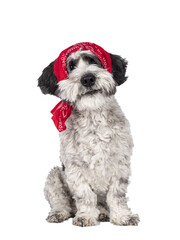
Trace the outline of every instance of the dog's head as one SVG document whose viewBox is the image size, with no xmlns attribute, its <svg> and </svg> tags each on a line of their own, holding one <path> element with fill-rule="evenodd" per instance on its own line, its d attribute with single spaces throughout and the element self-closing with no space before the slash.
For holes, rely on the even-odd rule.
<svg viewBox="0 0 180 240">
<path fill-rule="evenodd" d="M 44 69 L 42 74 L 38 80 L 38 85 L 41 89 L 44 94 L 51 94 L 56 96 L 60 98 L 81 110 L 86 109 L 96 109 L 103 105 L 107 100 L 110 96 L 114 95 L 116 91 L 116 87 L 120 85 L 126 81 L 127 77 L 125 76 L 127 64 L 127 61 L 119 56 L 111 54 L 109 54 L 110 57 L 111 71 L 108 71 L 104 66 L 100 58 L 96 54 L 89 50 L 79 50 L 69 54 L 66 60 L 66 65 L 67 75 L 66 80 L 58 81 L 57 74 L 55 74 L 55 61 L 50 64 L 49 66 Z"/>
</svg>

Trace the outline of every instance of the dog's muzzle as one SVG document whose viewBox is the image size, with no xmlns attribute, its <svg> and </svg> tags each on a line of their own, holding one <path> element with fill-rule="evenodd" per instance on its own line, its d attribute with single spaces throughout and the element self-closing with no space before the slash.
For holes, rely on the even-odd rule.
<svg viewBox="0 0 180 240">
<path fill-rule="evenodd" d="M 89 87 L 93 86 L 95 83 L 96 79 L 94 75 L 92 74 L 88 74 L 84 75 L 81 79 L 81 83 L 83 86 L 88 88 Z"/>
</svg>

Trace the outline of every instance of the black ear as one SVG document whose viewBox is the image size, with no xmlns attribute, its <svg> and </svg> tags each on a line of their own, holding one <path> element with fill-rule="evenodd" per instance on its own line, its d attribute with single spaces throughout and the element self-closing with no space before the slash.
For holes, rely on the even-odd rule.
<svg viewBox="0 0 180 240">
<path fill-rule="evenodd" d="M 118 85 L 120 85 L 124 83 L 127 79 L 126 75 L 125 77 L 126 71 L 126 70 L 128 62 L 124 59 L 121 57 L 117 55 L 110 54 L 111 58 L 112 69 L 112 73 L 113 77 L 117 84 Z"/>
<path fill-rule="evenodd" d="M 56 91 L 58 87 L 57 83 L 58 83 L 57 77 L 56 76 L 54 72 L 54 65 L 55 61 L 54 61 L 48 65 L 43 71 L 41 76 L 38 79 L 38 85 L 40 88 L 42 92 L 42 93 L 47 94 L 49 94 L 56 95 Z"/>
</svg>

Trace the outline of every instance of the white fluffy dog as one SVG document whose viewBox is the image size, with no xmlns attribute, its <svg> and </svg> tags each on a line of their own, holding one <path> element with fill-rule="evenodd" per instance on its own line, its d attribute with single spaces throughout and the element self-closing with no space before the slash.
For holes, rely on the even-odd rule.
<svg viewBox="0 0 180 240">
<path fill-rule="evenodd" d="M 125 117 L 114 96 L 117 86 L 123 83 L 127 79 L 125 76 L 127 61 L 117 55 L 109 54 L 111 61 L 111 72 L 104 68 L 102 62 L 97 55 L 89 50 L 78 50 L 70 53 L 66 59 L 67 77 L 64 81 L 58 81 L 54 71 L 54 67 L 55 61 L 50 64 L 43 72 L 38 81 L 38 85 L 44 94 L 53 94 L 62 99 L 73 107 L 71 115 L 66 122 L 66 130 L 60 133 L 61 142 L 60 149 L 60 159 L 63 167 L 56 167 L 51 170 L 47 178 L 45 186 L 45 196 L 51 206 L 51 210 L 47 218 L 47 222 L 61 222 L 73 216 L 73 224 L 79 226 L 91 226 L 99 224 L 100 221 L 109 221 L 114 224 L 119 225 L 137 225 L 139 221 L 138 215 L 131 212 L 127 205 L 126 193 L 128 184 L 128 180 L 131 173 L 130 166 L 130 157 L 132 153 L 133 143 L 128 120 Z"/>
</svg>

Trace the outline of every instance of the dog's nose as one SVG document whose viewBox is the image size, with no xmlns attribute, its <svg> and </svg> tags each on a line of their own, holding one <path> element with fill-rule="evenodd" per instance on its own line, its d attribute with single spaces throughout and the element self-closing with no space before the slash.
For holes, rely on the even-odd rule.
<svg viewBox="0 0 180 240">
<path fill-rule="evenodd" d="M 89 75 L 84 75 L 81 79 L 81 81 L 82 85 L 86 87 L 90 87 L 94 85 L 95 83 L 95 76 L 92 74 L 87 74 Z"/>
</svg>

